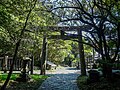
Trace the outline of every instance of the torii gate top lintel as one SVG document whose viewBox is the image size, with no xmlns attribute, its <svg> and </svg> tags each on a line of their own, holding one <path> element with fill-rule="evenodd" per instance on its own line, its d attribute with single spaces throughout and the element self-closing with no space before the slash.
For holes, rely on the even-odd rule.
<svg viewBox="0 0 120 90">
<path fill-rule="evenodd" d="M 49 26 L 47 29 L 54 31 L 59 31 L 61 35 L 51 35 L 50 34 L 49 39 L 64 39 L 69 40 L 71 38 L 75 38 L 73 39 L 78 38 L 78 35 L 72 35 L 74 34 L 69 35 L 65 35 L 65 32 L 68 31 L 75 31 L 79 33 L 79 35 L 81 31 L 83 31 L 90 30 L 92 27 L 88 25 L 83 25 L 85 26 Z"/>
<path fill-rule="evenodd" d="M 86 30 L 90 30 L 92 27 L 89 25 L 85 25 L 81 26 L 50 26 L 40 27 L 38 28 L 43 28 L 54 31 L 62 31 L 60 30 L 65 31 L 75 31 L 82 30 L 82 31 Z"/>
</svg>

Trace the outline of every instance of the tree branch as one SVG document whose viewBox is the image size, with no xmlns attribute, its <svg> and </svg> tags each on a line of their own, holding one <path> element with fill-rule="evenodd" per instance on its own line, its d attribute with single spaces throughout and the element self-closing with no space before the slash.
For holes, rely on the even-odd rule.
<svg viewBox="0 0 120 90">
<path fill-rule="evenodd" d="M 71 6 L 65 6 L 63 7 L 57 7 L 50 10 L 52 11 L 58 9 L 63 9 L 68 8 L 77 9 L 81 9 L 79 7 Z"/>
</svg>

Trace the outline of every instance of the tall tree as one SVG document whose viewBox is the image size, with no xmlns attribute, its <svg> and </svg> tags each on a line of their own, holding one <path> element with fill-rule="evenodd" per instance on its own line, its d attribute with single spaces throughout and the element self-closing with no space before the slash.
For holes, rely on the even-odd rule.
<svg viewBox="0 0 120 90">
<path fill-rule="evenodd" d="M 13 69 L 14 63 L 16 59 L 18 51 L 18 49 L 20 45 L 21 40 L 27 26 L 27 23 L 31 13 L 34 8 L 36 4 L 37 0 L 34 0 L 33 3 L 32 1 L 30 5 L 32 6 L 29 7 L 27 15 L 22 29 L 19 37 L 20 37 L 16 44 L 15 51 L 14 52 L 13 61 L 11 65 L 9 73 L 6 80 L 1 88 L 1 90 L 5 90 L 8 83 L 10 79 Z M 14 2 L 13 0 L 13 2 L 11 1 L 13 4 Z"/>
<path fill-rule="evenodd" d="M 86 40 L 86 44 L 91 46 L 92 47 L 101 55 L 103 72 L 104 76 L 110 79 L 110 78 L 112 75 L 112 63 L 115 61 L 119 51 L 120 45 L 120 24 L 119 20 L 120 16 L 119 12 L 120 8 L 119 6 L 120 2 L 119 1 L 111 0 L 74 0 L 67 0 L 69 1 L 63 0 L 65 1 L 61 0 L 56 1 L 55 0 L 51 1 L 53 3 L 53 7 L 50 3 L 49 5 L 51 5 L 51 10 L 55 15 L 59 17 L 61 22 L 67 22 L 69 25 L 69 22 L 72 22 L 77 23 L 82 25 L 85 24 L 89 25 L 94 28 L 90 29 L 92 30 L 86 30 L 87 34 L 85 36 Z M 112 46 L 108 43 L 112 43 L 113 44 Z M 83 43 L 85 43 L 84 41 Z M 56 3 L 58 4 L 55 4 Z"/>
<path fill-rule="evenodd" d="M 18 55 L 23 57 L 26 55 L 30 56 L 32 55 L 39 56 L 41 51 L 42 35 L 43 37 L 44 32 L 49 33 L 44 27 L 44 26 L 50 25 L 54 25 L 56 20 L 53 20 L 54 17 L 52 17 L 51 13 L 45 11 L 47 10 L 43 7 L 41 2 L 36 0 L 31 0 L 27 1 L 21 0 L 22 1 L 16 0 L 2 0 L 0 3 L 0 4 L 2 8 L 0 8 L 0 12 L 2 12 L 0 23 L 1 23 L 1 27 L 0 28 L 2 32 L 1 31 L 1 35 L 2 35 L 0 38 L 2 38 L 1 41 L 2 43 L 3 41 L 6 42 L 6 40 L 8 45 L 5 43 L 5 47 L 6 46 L 10 45 L 9 46 L 6 50 L 6 47 L 5 50 L 3 49 L 2 50 L 2 52 L 5 53 L 7 52 L 3 52 L 3 50 L 5 51 L 9 51 L 14 57 L 13 58 L 13 63 L 12 63 L 10 71 L 8 77 L 6 81 L 1 89 L 3 90 L 6 86 L 9 80 L 12 73 L 14 63 L 16 59 L 16 55 L 17 57 Z M 3 48 L 4 48 L 4 45 L 1 45 L 1 48 Z M 13 52 L 15 48 L 15 52 L 13 54 Z M 5 35 L 2 34 L 3 32 Z M 3 14 L 4 11 L 5 14 Z M 2 21 L 3 19 L 4 21 L 4 22 Z M 39 27 L 43 27 L 43 28 L 41 28 Z M 12 45 L 12 49 L 11 47 Z"/>
</svg>

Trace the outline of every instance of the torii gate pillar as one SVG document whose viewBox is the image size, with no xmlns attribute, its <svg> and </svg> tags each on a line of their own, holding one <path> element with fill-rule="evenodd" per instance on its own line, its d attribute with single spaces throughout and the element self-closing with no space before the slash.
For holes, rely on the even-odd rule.
<svg viewBox="0 0 120 90">
<path fill-rule="evenodd" d="M 82 31 L 80 30 L 78 30 L 78 37 L 79 43 L 78 41 L 79 49 L 80 62 L 81 66 L 80 64 L 81 68 L 81 75 L 86 75 L 86 67 L 84 55 L 84 50 L 83 43 L 81 43 L 82 41 Z"/>
<path fill-rule="evenodd" d="M 47 54 L 47 39 L 45 34 L 43 37 L 43 42 L 42 53 L 41 62 L 40 60 L 41 65 L 40 66 L 41 70 L 40 74 L 43 75 L 45 75 L 46 68 L 46 64 Z"/>
</svg>

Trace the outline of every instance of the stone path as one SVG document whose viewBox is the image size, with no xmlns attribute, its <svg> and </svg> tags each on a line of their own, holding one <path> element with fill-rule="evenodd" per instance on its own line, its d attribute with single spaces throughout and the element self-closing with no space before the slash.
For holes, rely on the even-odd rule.
<svg viewBox="0 0 120 90">
<path fill-rule="evenodd" d="M 40 90 L 79 90 L 77 86 L 76 80 L 77 78 L 80 74 L 78 74 L 79 71 L 78 70 L 74 70 L 71 68 L 64 68 L 66 69 L 61 69 L 58 71 L 57 69 L 58 73 L 57 71 L 56 74 L 52 76 L 43 82 L 42 85 L 37 89 Z"/>
</svg>

